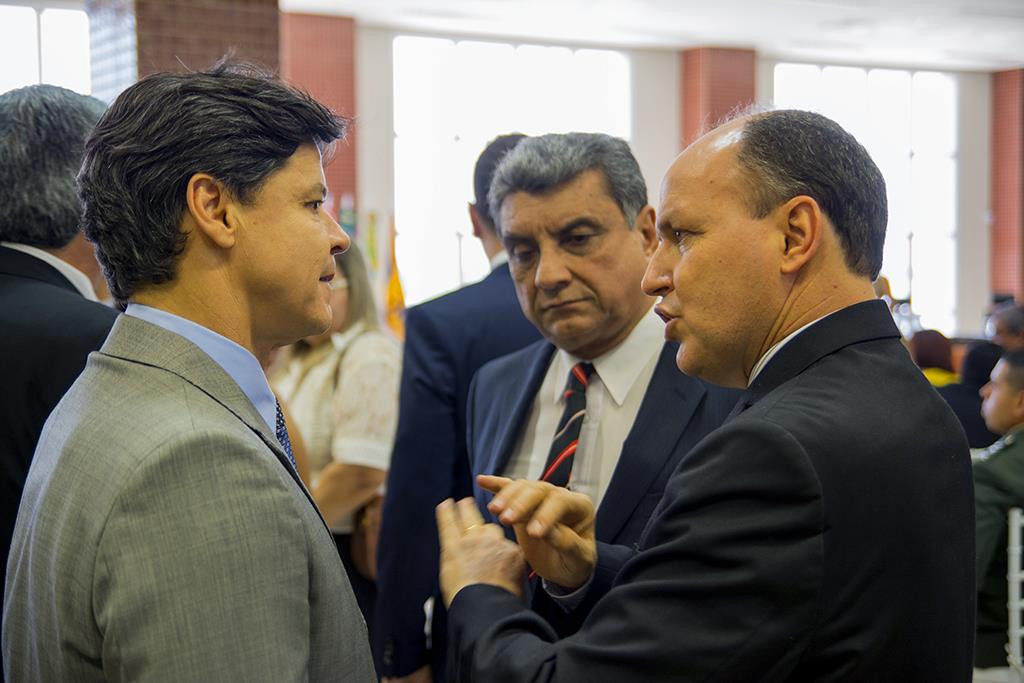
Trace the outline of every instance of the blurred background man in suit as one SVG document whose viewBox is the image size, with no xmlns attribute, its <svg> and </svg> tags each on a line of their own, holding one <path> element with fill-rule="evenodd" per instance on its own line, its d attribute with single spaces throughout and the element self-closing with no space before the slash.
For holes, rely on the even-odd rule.
<svg viewBox="0 0 1024 683">
<path fill-rule="evenodd" d="M 438 592 L 438 548 L 432 508 L 446 498 L 471 496 L 472 490 L 466 447 L 466 400 L 471 380 L 478 368 L 488 361 L 518 349 L 538 339 L 540 335 L 521 313 L 510 274 L 506 252 L 496 232 L 486 198 L 495 167 L 525 136 L 511 133 L 492 140 L 480 155 L 474 168 L 474 203 L 469 205 L 469 218 L 491 264 L 491 273 L 479 282 L 407 310 L 398 425 L 387 484 L 379 548 L 376 620 L 373 627 L 378 670 L 388 681 L 445 681 L 446 633 L 443 604 L 433 600 L 430 648 L 426 638 L 424 603 Z"/>
<path fill-rule="evenodd" d="M 81 164 L 84 140 L 106 107 L 98 100 L 53 85 L 36 85 L 0 94 L 0 330 L 0 376 L 3 380 L 0 404 L 0 576 L 6 576 L 6 562 L 20 499 L 35 447 L 46 418 L 85 365 L 87 355 L 100 347 L 116 317 L 116 311 L 97 302 L 97 291 L 107 291 L 93 248 L 80 231 L 81 207 L 74 180 Z"/>
</svg>

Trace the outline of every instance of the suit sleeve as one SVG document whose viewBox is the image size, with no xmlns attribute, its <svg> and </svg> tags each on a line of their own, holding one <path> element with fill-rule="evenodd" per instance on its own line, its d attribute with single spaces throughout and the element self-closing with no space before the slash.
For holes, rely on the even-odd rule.
<svg viewBox="0 0 1024 683">
<path fill-rule="evenodd" d="M 142 464 L 119 495 L 106 522 L 98 549 L 94 578 L 94 608 L 98 628 L 104 633 L 103 668 L 115 671 L 120 679 L 136 681 L 210 681 L 214 680 L 301 681 L 308 676 L 310 617 L 309 549 L 297 505 L 309 503 L 249 447 L 228 434 L 192 432 L 163 445 Z"/>
<path fill-rule="evenodd" d="M 542 619 L 528 611 L 509 593 L 483 585 L 467 587 L 454 598 L 449 615 L 454 676 L 461 681 L 635 681 L 784 680 L 798 660 L 816 616 L 823 559 L 823 508 L 819 482 L 804 450 L 785 430 L 771 423 L 750 421 L 721 428 L 682 460 L 669 483 L 665 505 L 650 526 L 641 551 L 627 560 L 609 592 L 596 602 L 579 632 L 561 641 Z"/>
<path fill-rule="evenodd" d="M 455 458 L 464 453 L 462 446 L 464 435 L 458 433 L 457 396 L 453 360 L 448 356 L 434 323 L 420 308 L 409 311 L 406 323 L 406 339 L 400 384 L 398 422 L 388 477 L 378 555 L 378 594 L 374 620 L 373 646 L 379 672 L 383 677 L 408 675 L 428 662 L 423 603 L 438 592 L 438 572 L 439 550 L 434 513 L 435 506 L 451 494 Z"/>
</svg>

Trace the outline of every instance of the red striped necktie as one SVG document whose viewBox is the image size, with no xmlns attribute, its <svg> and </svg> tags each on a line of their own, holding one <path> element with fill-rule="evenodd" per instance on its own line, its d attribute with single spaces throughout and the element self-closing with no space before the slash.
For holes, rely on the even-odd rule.
<svg viewBox="0 0 1024 683">
<path fill-rule="evenodd" d="M 573 366 L 570 372 L 563 395 L 565 407 L 557 427 L 541 479 L 557 486 L 567 486 L 570 478 L 574 456 L 577 449 L 581 427 L 586 413 L 586 390 L 590 377 L 594 371 L 594 365 L 580 362 Z"/>
</svg>

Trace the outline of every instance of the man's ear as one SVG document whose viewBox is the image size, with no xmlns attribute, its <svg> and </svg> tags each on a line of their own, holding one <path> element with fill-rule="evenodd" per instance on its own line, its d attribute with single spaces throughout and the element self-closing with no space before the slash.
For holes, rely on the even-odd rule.
<svg viewBox="0 0 1024 683">
<path fill-rule="evenodd" d="M 643 207 L 639 213 L 634 224 L 634 229 L 641 238 L 645 256 L 649 258 L 653 255 L 658 245 L 656 226 L 656 218 L 655 209 L 649 204 Z"/>
<path fill-rule="evenodd" d="M 197 229 L 216 245 L 222 248 L 231 248 L 234 244 L 237 236 L 233 221 L 229 220 L 229 210 L 234 203 L 225 187 L 208 174 L 200 173 L 192 176 L 188 181 L 186 195 L 188 211 Z"/>
<path fill-rule="evenodd" d="M 828 229 L 825 217 L 817 202 L 809 196 L 798 196 L 791 199 L 778 209 L 784 242 L 781 263 L 781 271 L 786 274 L 795 274 L 813 257 L 820 247 L 825 236 L 824 231 Z"/>
<path fill-rule="evenodd" d="M 474 203 L 469 203 L 468 208 L 470 220 L 473 227 L 473 236 L 480 239 L 482 234 L 482 225 L 483 219 L 480 215 Z"/>
</svg>

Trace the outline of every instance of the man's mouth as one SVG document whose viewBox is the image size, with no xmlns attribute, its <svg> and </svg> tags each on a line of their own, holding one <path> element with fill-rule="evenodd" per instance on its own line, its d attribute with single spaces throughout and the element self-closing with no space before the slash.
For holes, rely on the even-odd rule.
<svg viewBox="0 0 1024 683">
<path fill-rule="evenodd" d="M 654 311 L 663 321 L 666 324 L 674 320 L 677 316 L 672 315 L 659 305 L 660 306 L 655 306 Z"/>
<path fill-rule="evenodd" d="M 572 300 L 568 300 L 556 302 L 545 305 L 542 309 L 545 312 L 559 309 L 567 306 L 572 304 L 579 303 L 583 301 L 583 299 L 576 299 Z"/>
</svg>

